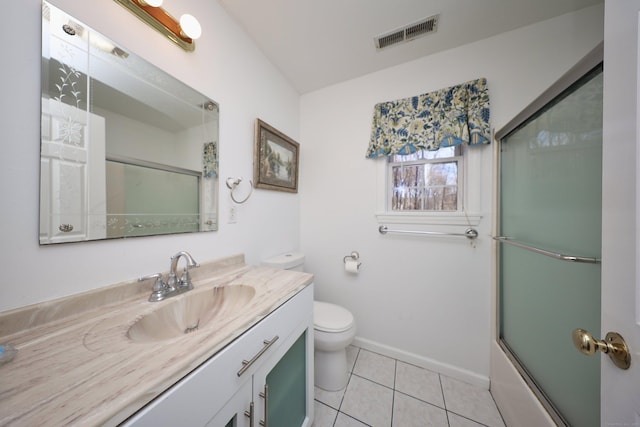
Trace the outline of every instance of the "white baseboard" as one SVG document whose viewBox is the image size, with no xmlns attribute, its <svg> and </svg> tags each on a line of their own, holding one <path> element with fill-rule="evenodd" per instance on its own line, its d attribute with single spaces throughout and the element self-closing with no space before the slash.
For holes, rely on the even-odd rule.
<svg viewBox="0 0 640 427">
<path fill-rule="evenodd" d="M 438 361 L 401 350 L 369 340 L 357 336 L 354 340 L 353 345 L 379 354 L 399 360 L 406 363 L 424 368 L 483 388 L 488 390 L 490 386 L 490 381 L 488 377 Z"/>
</svg>

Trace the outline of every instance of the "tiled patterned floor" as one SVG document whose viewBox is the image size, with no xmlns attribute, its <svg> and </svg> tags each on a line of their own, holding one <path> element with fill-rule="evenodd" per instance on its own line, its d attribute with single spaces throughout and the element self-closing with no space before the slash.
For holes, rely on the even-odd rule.
<svg viewBox="0 0 640 427">
<path fill-rule="evenodd" d="M 315 387 L 315 418 L 314 427 L 427 427 L 431 426 L 446 427 L 477 427 L 481 426 L 504 427 L 504 423 L 489 391 L 427 370 L 350 345 L 347 352 L 351 373 L 346 389 L 336 392 L 328 392 Z"/>
</svg>

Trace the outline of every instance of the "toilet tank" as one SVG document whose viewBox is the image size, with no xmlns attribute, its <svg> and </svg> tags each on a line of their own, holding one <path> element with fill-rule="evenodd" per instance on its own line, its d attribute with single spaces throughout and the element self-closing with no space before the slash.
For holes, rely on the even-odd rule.
<svg viewBox="0 0 640 427">
<path fill-rule="evenodd" d="M 263 265 L 275 268 L 282 269 L 297 271 L 304 271 L 304 263 L 305 259 L 304 254 L 297 252 L 292 252 L 283 254 L 264 260 L 261 265 Z"/>
</svg>

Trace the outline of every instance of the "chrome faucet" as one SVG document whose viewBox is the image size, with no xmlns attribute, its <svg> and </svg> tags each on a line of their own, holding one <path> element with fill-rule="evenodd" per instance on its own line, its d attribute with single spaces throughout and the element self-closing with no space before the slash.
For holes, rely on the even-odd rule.
<svg viewBox="0 0 640 427">
<path fill-rule="evenodd" d="M 193 287 L 189 273 L 189 269 L 196 267 L 199 267 L 199 265 L 188 252 L 181 251 L 171 257 L 171 261 L 168 279 L 167 282 L 167 287 L 172 290 L 187 288 L 184 291 L 193 289 Z M 178 280 L 176 271 L 178 262 L 181 257 L 184 257 L 187 263 L 183 271 L 183 275 Z"/>
<path fill-rule="evenodd" d="M 155 279 L 149 301 L 154 302 L 161 301 L 165 299 L 193 289 L 189 272 L 190 268 L 199 267 L 199 265 L 188 252 L 180 251 L 172 257 L 168 277 L 165 283 L 162 273 L 158 273 L 141 277 L 137 280 L 142 281 L 151 279 Z M 177 271 L 178 262 L 181 257 L 185 257 L 186 262 L 181 278 L 177 278 Z"/>
</svg>

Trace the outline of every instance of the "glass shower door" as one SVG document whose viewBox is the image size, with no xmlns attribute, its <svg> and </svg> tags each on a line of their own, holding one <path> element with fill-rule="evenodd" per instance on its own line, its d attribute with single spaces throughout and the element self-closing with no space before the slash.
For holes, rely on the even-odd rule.
<svg viewBox="0 0 640 427">
<path fill-rule="evenodd" d="M 587 74 L 500 141 L 500 234 L 505 241 L 500 245 L 500 341 L 539 396 L 558 422 L 576 426 L 598 426 L 600 418 L 600 360 L 581 355 L 573 346 L 571 336 L 574 329 L 579 327 L 592 331 L 600 331 L 600 257 L 601 247 L 602 65 Z M 586 258 L 581 262 L 563 260 L 561 255 L 574 255 Z"/>
</svg>

